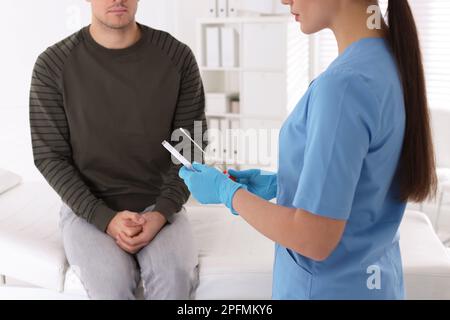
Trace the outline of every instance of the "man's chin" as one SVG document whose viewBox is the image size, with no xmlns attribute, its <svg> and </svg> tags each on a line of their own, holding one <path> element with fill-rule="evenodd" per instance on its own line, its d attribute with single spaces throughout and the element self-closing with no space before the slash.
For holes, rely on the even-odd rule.
<svg viewBox="0 0 450 320">
<path fill-rule="evenodd" d="M 125 21 L 126 20 L 118 21 L 104 21 L 102 22 L 105 26 L 109 28 L 118 30 L 125 29 L 131 25 L 134 21 L 133 19 L 128 19 Z"/>
</svg>

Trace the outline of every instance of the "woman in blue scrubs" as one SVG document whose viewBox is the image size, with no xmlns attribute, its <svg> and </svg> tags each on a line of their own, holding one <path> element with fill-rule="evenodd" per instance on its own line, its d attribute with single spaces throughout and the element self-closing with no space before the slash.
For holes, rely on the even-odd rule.
<svg viewBox="0 0 450 320">
<path fill-rule="evenodd" d="M 238 214 L 257 230 L 276 243 L 273 282 L 273 299 L 404 299 L 404 289 L 398 229 L 408 200 L 421 201 L 435 192 L 436 181 L 423 69 L 416 26 L 407 0 L 390 0 L 388 8 L 388 26 L 383 22 L 377 30 L 368 27 L 368 5 L 378 5 L 377 1 L 355 0 L 282 0 L 290 7 L 303 32 L 311 34 L 328 27 L 335 33 L 339 49 L 339 57 L 312 84 L 282 127 L 279 139 L 279 168 L 277 173 L 270 174 L 255 170 L 229 172 L 238 179 L 233 181 L 215 169 L 198 163 L 194 165 L 197 172 L 182 168 L 179 173 L 195 198 L 202 203 L 224 203 L 233 213 Z M 268 201 L 277 197 L 277 205 Z"/>
</svg>

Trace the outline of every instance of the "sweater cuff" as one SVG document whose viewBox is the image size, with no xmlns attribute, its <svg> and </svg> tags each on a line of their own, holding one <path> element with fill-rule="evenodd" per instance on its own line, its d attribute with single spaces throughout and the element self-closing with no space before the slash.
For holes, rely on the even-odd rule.
<svg viewBox="0 0 450 320">
<path fill-rule="evenodd" d="M 176 215 L 181 209 L 178 204 L 171 200 L 166 198 L 158 198 L 156 202 L 155 206 L 153 210 L 154 211 L 160 212 L 166 219 L 168 223 L 172 223 L 174 220 Z"/>
<path fill-rule="evenodd" d="M 98 228 L 101 232 L 106 232 L 108 226 L 112 219 L 116 216 L 117 212 L 111 209 L 104 204 L 99 204 L 94 210 L 90 221 L 89 222 Z"/>
</svg>

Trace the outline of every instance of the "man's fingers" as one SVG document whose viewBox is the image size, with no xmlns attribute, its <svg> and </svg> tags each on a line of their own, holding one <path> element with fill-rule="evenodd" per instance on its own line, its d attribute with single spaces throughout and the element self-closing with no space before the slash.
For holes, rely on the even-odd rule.
<svg viewBox="0 0 450 320">
<path fill-rule="evenodd" d="M 128 212 L 124 212 L 124 218 L 131 220 L 133 222 L 137 225 L 143 225 L 145 222 L 145 218 L 140 215 L 136 213 Z"/>
<path fill-rule="evenodd" d="M 136 246 L 144 246 L 148 244 L 149 243 L 148 236 L 146 234 L 142 233 L 132 238 L 133 241 Z"/>
<path fill-rule="evenodd" d="M 123 229 L 122 232 L 129 237 L 133 237 L 137 235 L 142 232 L 143 229 L 142 226 L 130 226 Z"/>
<path fill-rule="evenodd" d="M 138 250 L 134 248 L 133 248 L 127 244 L 123 242 L 119 237 L 116 241 L 117 245 L 125 251 L 131 254 L 135 254 Z"/>
<path fill-rule="evenodd" d="M 122 232 L 121 231 L 118 235 L 118 239 L 127 245 L 127 246 L 132 247 L 135 245 L 134 241 L 131 239 L 133 238 L 126 235 Z"/>
<path fill-rule="evenodd" d="M 117 245 L 127 252 L 131 254 L 135 254 L 136 253 L 144 247 L 145 247 L 146 244 L 134 245 L 134 246 L 127 243 L 123 240 L 124 237 L 120 234 L 119 234 L 116 240 Z"/>
<path fill-rule="evenodd" d="M 133 251 L 130 245 L 126 244 L 120 237 L 119 234 L 116 239 L 116 243 L 123 249 L 126 250 L 126 251 L 131 253 L 131 251 Z"/>
<path fill-rule="evenodd" d="M 142 225 L 138 223 L 137 223 L 133 220 L 127 218 L 123 220 L 123 225 L 126 227 L 142 227 Z"/>
<path fill-rule="evenodd" d="M 146 244 L 144 238 L 139 236 L 135 237 L 130 237 L 122 233 L 119 233 L 119 239 L 125 243 L 129 246 L 133 248 L 134 247 L 138 247 Z"/>
<path fill-rule="evenodd" d="M 124 219 L 123 221 L 123 225 L 126 227 L 136 228 L 137 227 L 142 228 L 142 223 L 137 223 L 134 221 L 130 219 Z"/>
</svg>

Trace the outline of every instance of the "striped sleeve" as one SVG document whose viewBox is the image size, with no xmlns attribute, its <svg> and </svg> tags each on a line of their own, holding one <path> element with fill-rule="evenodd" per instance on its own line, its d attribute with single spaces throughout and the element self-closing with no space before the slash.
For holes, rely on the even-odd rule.
<svg viewBox="0 0 450 320">
<path fill-rule="evenodd" d="M 188 131 L 193 138 L 194 136 L 194 128 L 198 132 L 205 133 L 207 126 L 205 115 L 205 98 L 204 89 L 198 65 L 194 55 L 189 47 L 181 43 L 173 44 L 174 39 L 165 40 L 161 37 L 169 50 L 169 54 L 173 54 L 173 60 L 179 67 L 181 79 L 180 84 L 180 88 L 173 123 L 173 130 L 182 128 Z M 156 201 L 155 211 L 161 212 L 167 219 L 169 223 L 173 220 L 174 214 L 179 211 L 183 205 L 188 199 L 190 194 L 185 184 L 178 175 L 181 165 L 172 164 L 167 174 L 159 196 Z M 203 162 L 203 154 L 196 148 L 192 145 L 191 154 L 196 161 Z M 202 141 L 203 150 L 206 146 L 206 141 Z"/>
<path fill-rule="evenodd" d="M 70 133 L 64 107 L 63 96 L 59 84 L 64 60 L 68 55 L 69 47 L 63 44 L 49 48 L 37 58 L 32 75 L 29 106 L 29 114 L 34 162 L 37 168 L 54 190 L 58 193 L 62 200 L 72 209 L 74 213 L 96 226 L 100 231 L 105 231 L 110 220 L 115 216 L 116 212 L 110 209 L 102 200 L 95 197 L 84 181 L 73 162 L 70 141 Z M 68 46 L 71 41 L 67 40 Z"/>
</svg>

